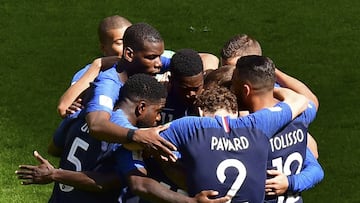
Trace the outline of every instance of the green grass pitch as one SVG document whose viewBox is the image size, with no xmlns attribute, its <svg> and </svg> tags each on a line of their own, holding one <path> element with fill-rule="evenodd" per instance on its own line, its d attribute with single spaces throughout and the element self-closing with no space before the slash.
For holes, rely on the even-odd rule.
<svg viewBox="0 0 360 203">
<path fill-rule="evenodd" d="M 60 120 L 56 112 L 57 100 L 66 88 L 74 72 L 100 55 L 96 31 L 97 24 L 104 17 L 116 14 L 124 16 L 133 22 L 147 22 L 157 28 L 165 40 L 166 49 L 176 50 L 182 48 L 190 48 L 219 55 L 219 51 L 224 42 L 236 33 L 246 33 L 254 37 L 261 43 L 264 55 L 269 56 L 280 69 L 301 80 L 311 87 L 320 100 L 320 107 L 317 118 L 310 128 L 310 132 L 317 139 L 320 155 L 319 159 L 325 171 L 325 179 L 315 188 L 303 193 L 305 202 L 360 202 L 359 182 L 360 152 L 360 124 L 358 102 L 360 86 L 359 48 L 360 44 L 360 1 L 343 0 L 265 1 L 255 0 L 189 1 L 191 0 L 145 1 L 136 0 L 128 1 L 86 1 L 82 0 L 56 1 L 21 1 L 1 0 L 0 8 L 0 106 L 0 202 L 47 202 L 53 186 L 21 186 L 14 173 L 19 164 L 36 164 L 31 152 L 35 149 L 55 163 L 59 160 L 46 155 L 46 148 L 53 132 Z"/>
</svg>

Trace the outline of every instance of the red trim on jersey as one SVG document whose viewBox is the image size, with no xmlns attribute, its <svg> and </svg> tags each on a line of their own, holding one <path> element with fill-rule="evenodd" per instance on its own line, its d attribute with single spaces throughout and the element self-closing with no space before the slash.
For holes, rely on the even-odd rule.
<svg viewBox="0 0 360 203">
<path fill-rule="evenodd" d="M 228 133 L 230 132 L 230 129 L 228 121 L 228 117 L 226 117 L 222 116 L 221 119 L 222 119 L 223 127 L 225 132 Z"/>
</svg>

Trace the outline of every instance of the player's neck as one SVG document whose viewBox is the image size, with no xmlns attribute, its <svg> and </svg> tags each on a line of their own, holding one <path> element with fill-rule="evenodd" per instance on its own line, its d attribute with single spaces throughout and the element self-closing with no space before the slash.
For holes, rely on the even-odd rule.
<svg viewBox="0 0 360 203">
<path fill-rule="evenodd" d="M 255 112 L 264 108 L 268 108 L 274 106 L 278 101 L 279 100 L 274 99 L 272 91 L 271 93 L 264 94 L 252 97 L 250 103 L 250 112 Z"/>
<path fill-rule="evenodd" d="M 127 99 L 124 100 L 126 101 L 123 101 L 120 103 L 118 108 L 119 108 L 123 111 L 124 115 L 133 126 L 136 126 L 136 118 L 137 118 L 134 112 L 135 106 L 134 104 L 133 106 L 133 102 Z"/>
<path fill-rule="evenodd" d="M 232 118 L 237 118 L 237 114 L 235 114 L 224 109 L 219 109 L 213 113 L 207 112 L 204 111 L 203 114 L 204 117 L 208 117 L 223 116 L 230 116 Z"/>
</svg>

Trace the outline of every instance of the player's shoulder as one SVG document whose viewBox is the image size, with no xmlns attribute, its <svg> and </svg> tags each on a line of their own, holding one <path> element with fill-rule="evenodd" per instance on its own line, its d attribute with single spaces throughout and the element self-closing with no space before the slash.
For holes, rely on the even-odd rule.
<svg viewBox="0 0 360 203">
<path fill-rule="evenodd" d="M 76 72 L 73 77 L 71 81 L 71 85 L 77 82 L 84 74 L 89 68 L 91 65 L 92 64 L 88 64 L 81 69 Z"/>
<path fill-rule="evenodd" d="M 112 67 L 104 71 L 101 71 L 96 79 L 96 81 L 99 81 L 109 79 L 113 80 L 118 81 L 119 79 L 116 68 L 117 67 L 115 63 Z"/>
<path fill-rule="evenodd" d="M 123 110 L 119 109 L 113 111 L 109 120 L 117 125 L 127 128 L 136 129 L 138 129 L 132 125 L 129 121 L 128 118 L 125 114 Z"/>
<path fill-rule="evenodd" d="M 219 123 L 214 117 L 206 117 L 190 116 L 186 116 L 172 121 L 170 126 L 172 126 L 175 128 L 179 128 L 180 130 L 185 128 L 190 129 L 196 129 L 213 127 L 218 126 L 218 122 Z"/>
<path fill-rule="evenodd" d="M 315 119 L 317 112 L 317 110 L 314 103 L 310 101 L 309 102 L 309 103 L 307 107 L 304 112 L 302 112 L 295 120 L 300 121 L 307 122 L 305 123 L 310 123 Z"/>
</svg>

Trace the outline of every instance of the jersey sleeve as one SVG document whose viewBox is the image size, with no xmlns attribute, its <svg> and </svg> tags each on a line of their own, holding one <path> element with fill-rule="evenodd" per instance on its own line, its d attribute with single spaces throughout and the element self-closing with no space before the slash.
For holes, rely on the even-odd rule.
<svg viewBox="0 0 360 203">
<path fill-rule="evenodd" d="M 103 111 L 107 112 L 111 114 L 113 110 L 115 102 L 116 102 L 119 96 L 119 92 L 122 85 L 123 84 L 119 81 L 118 76 L 116 70 L 113 68 L 106 71 L 100 73 L 99 75 L 91 85 L 92 91 L 92 96 L 88 103 L 87 104 L 86 109 L 86 113 L 88 113 L 96 111 Z"/>
<path fill-rule="evenodd" d="M 295 120 L 300 121 L 304 123 L 308 126 L 316 117 L 317 111 L 315 105 L 312 101 L 309 101 L 309 103 L 307 109 L 296 118 L 295 119 Z"/>
<path fill-rule="evenodd" d="M 110 118 L 110 121 L 122 127 L 132 129 L 138 129 L 132 125 L 124 114 L 122 110 L 121 109 L 117 109 L 117 110 L 113 112 Z"/>
<path fill-rule="evenodd" d="M 92 64 L 89 64 L 87 65 L 81 69 L 77 72 L 76 72 L 71 81 L 71 85 L 72 85 L 78 81 L 84 74 L 89 68 L 91 65 Z"/>
<path fill-rule="evenodd" d="M 163 72 L 169 71 L 170 67 L 170 64 L 172 56 L 176 53 L 170 50 L 165 50 L 163 54 L 160 57 L 162 63 L 162 67 L 160 71 L 160 73 L 165 73 Z"/>
<path fill-rule="evenodd" d="M 244 117 L 238 118 L 243 120 L 244 118 L 245 122 L 249 122 L 255 127 L 260 130 L 263 131 L 268 138 L 272 137 L 278 130 L 290 122 L 292 118 L 292 112 L 289 105 L 283 102 L 279 102 L 278 104 L 273 107 L 263 109 Z"/>
<path fill-rule="evenodd" d="M 304 162 L 304 167 L 299 174 L 298 174 L 287 176 L 289 184 L 288 189 L 288 190 L 294 192 L 294 193 L 299 192 L 303 192 L 301 191 L 307 190 L 313 187 L 318 183 L 324 178 L 324 172 L 321 166 L 314 156 L 311 151 L 307 148 L 305 161 Z"/>
</svg>

